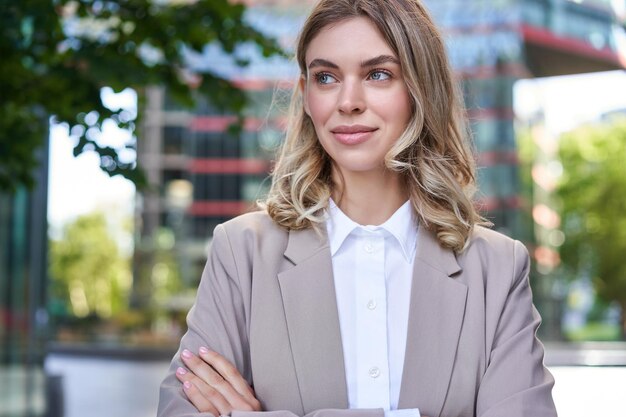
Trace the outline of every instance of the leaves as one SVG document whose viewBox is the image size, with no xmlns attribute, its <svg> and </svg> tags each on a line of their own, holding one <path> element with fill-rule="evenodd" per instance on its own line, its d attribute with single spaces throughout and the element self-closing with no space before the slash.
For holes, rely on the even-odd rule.
<svg viewBox="0 0 626 417">
<path fill-rule="evenodd" d="M 62 240 L 52 241 L 50 250 L 52 282 L 51 287 L 53 300 L 63 300 L 66 304 L 66 309 L 75 317 L 85 317 L 92 314 L 106 319 L 127 307 L 132 279 L 130 258 L 122 255 L 108 230 L 108 226 L 102 212 L 81 216 L 65 227 Z"/>
<path fill-rule="evenodd" d="M 566 239 L 561 251 L 563 262 L 572 270 L 590 274 L 593 278 L 596 289 L 603 300 L 616 301 L 624 308 L 626 307 L 626 264 L 624 260 L 626 253 L 626 120 L 622 119 L 608 126 L 588 126 L 580 128 L 563 136 L 560 145 L 560 157 L 565 171 L 557 192 L 561 202 L 561 216 Z"/>
<path fill-rule="evenodd" d="M 278 44 L 253 28 L 244 19 L 245 6 L 224 0 L 169 1 L 145 0 L 24 0 L 0 3 L 0 148 L 0 190 L 13 190 L 20 185 L 32 183 L 31 172 L 35 166 L 34 151 L 48 136 L 48 116 L 53 116 L 58 123 L 67 123 L 78 140 L 75 155 L 91 148 L 101 155 L 101 168 L 110 175 L 124 175 L 141 187 L 146 182 L 138 167 L 121 159 L 117 149 L 98 145 L 96 132 L 101 130 L 103 121 L 112 117 L 120 127 L 136 132 L 137 120 L 124 120 L 122 108 L 116 111 L 107 108 L 101 100 L 101 88 L 109 86 L 118 92 L 129 86 L 140 92 L 150 85 L 163 85 L 182 105 L 193 106 L 198 96 L 203 96 L 227 113 L 240 115 L 247 103 L 245 95 L 226 79 L 213 72 L 199 74 L 186 67 L 189 50 L 201 53 L 208 43 L 216 45 L 229 54 L 236 54 L 237 46 L 253 43 L 264 57 L 282 53 Z M 96 111 L 100 118 L 89 126 L 80 115 Z M 235 62 L 244 66 L 246 59 L 235 56 Z"/>
</svg>

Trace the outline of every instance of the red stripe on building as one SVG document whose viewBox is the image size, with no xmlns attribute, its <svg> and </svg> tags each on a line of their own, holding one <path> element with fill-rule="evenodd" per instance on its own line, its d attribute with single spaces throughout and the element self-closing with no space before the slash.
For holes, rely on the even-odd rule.
<svg viewBox="0 0 626 417">
<path fill-rule="evenodd" d="M 607 47 L 600 49 L 595 48 L 587 42 L 574 38 L 561 36 L 542 28 L 521 24 L 522 35 L 525 42 L 542 46 L 551 49 L 562 51 L 566 51 L 575 55 L 606 61 L 619 67 L 623 67 L 618 55 L 616 52 Z"/>
<path fill-rule="evenodd" d="M 274 88 L 275 82 L 265 79 L 234 79 L 233 83 L 237 88 L 249 91 L 261 91 L 270 89 Z"/>
<path fill-rule="evenodd" d="M 213 132 L 222 132 L 228 129 L 233 124 L 236 122 L 236 118 L 232 116 L 199 116 L 201 117 L 196 117 L 192 120 L 190 128 L 192 131 Z M 264 120 L 253 118 L 247 118 L 244 122 L 244 129 L 248 131 L 257 131 L 265 122 Z"/>
<path fill-rule="evenodd" d="M 193 173 L 197 173 L 214 174 L 218 173 L 225 174 L 261 174 L 268 173 L 271 168 L 269 161 L 262 159 L 240 159 L 234 158 L 230 159 L 222 158 L 208 158 L 204 159 L 191 159 L 189 167 L 189 171 Z"/>
<path fill-rule="evenodd" d="M 201 132 L 225 132 L 230 126 L 236 122 L 236 118 L 232 116 L 200 116 L 192 119 L 190 126 L 190 131 Z M 259 131 L 261 128 L 266 127 L 283 130 L 286 125 L 286 121 L 284 117 L 269 120 L 257 118 L 245 118 L 243 128 L 245 131 L 254 132 Z"/>
<path fill-rule="evenodd" d="M 236 216 L 248 211 L 253 207 L 252 203 L 244 201 L 194 201 L 189 209 L 189 214 L 196 216 L 221 216 L 225 217 L 230 216 Z"/>
<path fill-rule="evenodd" d="M 482 152 L 478 154 L 478 164 L 481 166 L 490 166 L 500 164 L 518 165 L 519 159 L 518 155 L 516 151 L 490 151 L 488 152 Z"/>
<path fill-rule="evenodd" d="M 488 197 L 484 197 L 480 199 L 475 202 L 476 207 L 481 211 L 493 211 L 497 209 L 517 209 L 522 207 L 522 200 L 520 196 L 515 195 L 504 198 Z"/>
<path fill-rule="evenodd" d="M 526 66 L 521 63 L 512 62 L 514 63 L 506 63 L 497 67 L 491 66 L 481 66 L 464 68 L 460 70 L 455 70 L 457 75 L 461 78 L 466 80 L 487 79 L 498 77 L 531 78 L 532 75 Z"/>
<path fill-rule="evenodd" d="M 515 116 L 513 108 L 472 108 L 467 110 L 467 116 L 472 120 L 483 120 L 494 119 L 509 120 L 513 120 Z"/>
<path fill-rule="evenodd" d="M 272 80 L 257 78 L 259 79 L 239 79 L 235 78 L 232 82 L 235 86 L 241 89 L 248 91 L 255 91 L 272 90 L 276 89 L 281 90 L 290 90 L 294 88 L 295 82 L 291 80 Z"/>
</svg>

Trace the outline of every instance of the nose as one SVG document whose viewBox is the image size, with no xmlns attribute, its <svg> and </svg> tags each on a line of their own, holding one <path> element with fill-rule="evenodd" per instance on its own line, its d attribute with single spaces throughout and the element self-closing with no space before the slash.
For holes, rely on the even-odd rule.
<svg viewBox="0 0 626 417">
<path fill-rule="evenodd" d="M 346 79 L 343 83 L 338 100 L 338 109 L 340 113 L 347 114 L 358 114 L 364 112 L 366 108 L 366 102 L 362 85 L 358 80 L 352 80 Z"/>
</svg>

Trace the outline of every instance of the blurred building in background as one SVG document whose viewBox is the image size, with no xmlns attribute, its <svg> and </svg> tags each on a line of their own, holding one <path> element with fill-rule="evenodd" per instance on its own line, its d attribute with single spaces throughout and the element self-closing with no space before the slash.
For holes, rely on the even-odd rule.
<svg viewBox="0 0 626 417">
<path fill-rule="evenodd" d="M 281 106 L 269 107 L 274 97 L 288 97 L 293 82 L 298 76 L 295 63 L 280 59 L 264 60 L 253 51 L 239 51 L 252 62 L 243 69 L 219 51 L 208 46 L 202 56 L 190 56 L 190 64 L 197 69 L 212 68 L 244 88 L 251 99 L 243 132 L 234 135 L 228 128 L 235 118 L 205 102 L 193 112 L 182 111 L 168 97 L 167 92 L 156 88 L 149 93 L 138 157 L 154 188 L 139 197 L 135 267 L 135 298 L 140 306 L 153 299 L 155 256 L 160 241 L 170 242 L 176 254 L 175 264 L 184 287 L 195 290 L 206 256 L 206 249 L 214 227 L 219 223 L 253 208 L 255 199 L 262 197 L 269 185 L 267 178 L 273 154 L 281 139 Z M 479 160 L 479 205 L 498 230 L 525 242 L 539 263 L 552 261 L 549 255 L 554 249 L 536 244 L 532 214 L 534 202 L 522 198 L 513 106 L 513 86 L 519 79 L 612 70 L 624 68 L 626 53 L 618 47 L 619 37 L 625 33 L 614 6 L 624 3 L 618 1 L 522 0 L 425 0 L 445 35 L 452 63 L 461 81 Z M 278 38 L 290 50 L 310 2 L 290 1 L 249 1 L 248 19 L 259 29 Z M 545 279 L 536 295 L 536 303 L 540 306 L 549 336 L 558 337 L 559 312 L 558 300 L 552 300 L 553 283 Z M 186 298 L 177 294 L 161 299 L 162 308 L 185 311 L 194 298 L 191 290 Z"/>
<path fill-rule="evenodd" d="M 47 226 L 46 214 L 48 166 L 48 149 L 46 145 L 38 151 L 37 159 L 41 164 L 33 176 L 36 183 L 32 190 L 20 187 L 12 193 L 0 193 L 0 416 L 42 415 L 44 408 L 44 389 L 43 360 L 45 349 L 47 317 L 46 308 L 47 266 Z"/>
<path fill-rule="evenodd" d="M 156 87 L 148 91 L 141 130 L 142 140 L 138 141 L 138 163 L 145 171 L 152 187 L 139 195 L 137 204 L 133 302 L 138 307 L 155 306 L 181 318 L 190 307 L 206 258 L 208 242 L 215 226 L 237 215 L 254 209 L 256 200 L 263 197 L 269 188 L 268 175 L 275 152 L 281 141 L 285 107 L 294 81 L 298 76 L 294 63 L 284 58 L 263 58 L 253 49 L 241 47 L 236 54 L 251 61 L 245 69 L 235 64 L 234 58 L 208 44 L 202 55 L 189 55 L 189 63 L 195 70 L 210 69 L 234 82 L 247 92 L 250 104 L 245 111 L 245 120 L 241 132 L 235 134 L 231 128 L 236 119 L 200 96 L 199 106 L 191 112 L 182 110 L 163 89 Z M 302 23 L 308 2 L 287 1 L 269 2 L 250 4 L 247 18 L 254 26 L 280 41 L 283 47 L 289 50 Z M 171 275 L 178 275 L 184 289 L 155 296 L 164 281 L 154 277 L 163 272 L 164 264 Z M 175 255 L 166 266 L 159 254 L 170 249 Z"/>
<path fill-rule="evenodd" d="M 563 296 L 562 281 L 553 273 L 558 265 L 558 216 L 551 208 L 550 186 L 545 176 L 537 175 L 537 170 L 546 173 L 556 151 L 554 139 L 541 135 L 541 115 L 532 122 L 541 158 L 533 163 L 538 167 L 527 184 L 522 182 L 518 144 L 518 132 L 513 106 L 513 86 L 521 79 L 574 74 L 622 69 L 626 62 L 626 50 L 618 45 L 623 29 L 610 1 L 524 0 L 476 1 L 427 1 L 447 36 L 452 63 L 463 80 L 464 94 L 478 155 L 479 169 L 479 203 L 496 229 L 524 242 L 534 260 L 531 280 L 535 293 L 534 300 L 545 321 L 540 330 L 545 340 L 562 339 L 561 324 Z"/>
</svg>

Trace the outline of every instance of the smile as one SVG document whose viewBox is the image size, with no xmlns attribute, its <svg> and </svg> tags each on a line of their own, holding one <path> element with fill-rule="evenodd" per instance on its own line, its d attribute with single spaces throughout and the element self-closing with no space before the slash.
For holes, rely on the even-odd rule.
<svg viewBox="0 0 626 417">
<path fill-rule="evenodd" d="M 378 128 L 371 127 L 359 125 L 354 125 L 350 126 L 339 126 L 330 130 L 334 136 L 337 141 L 345 145 L 356 145 L 364 142 L 368 140 Z"/>
</svg>

